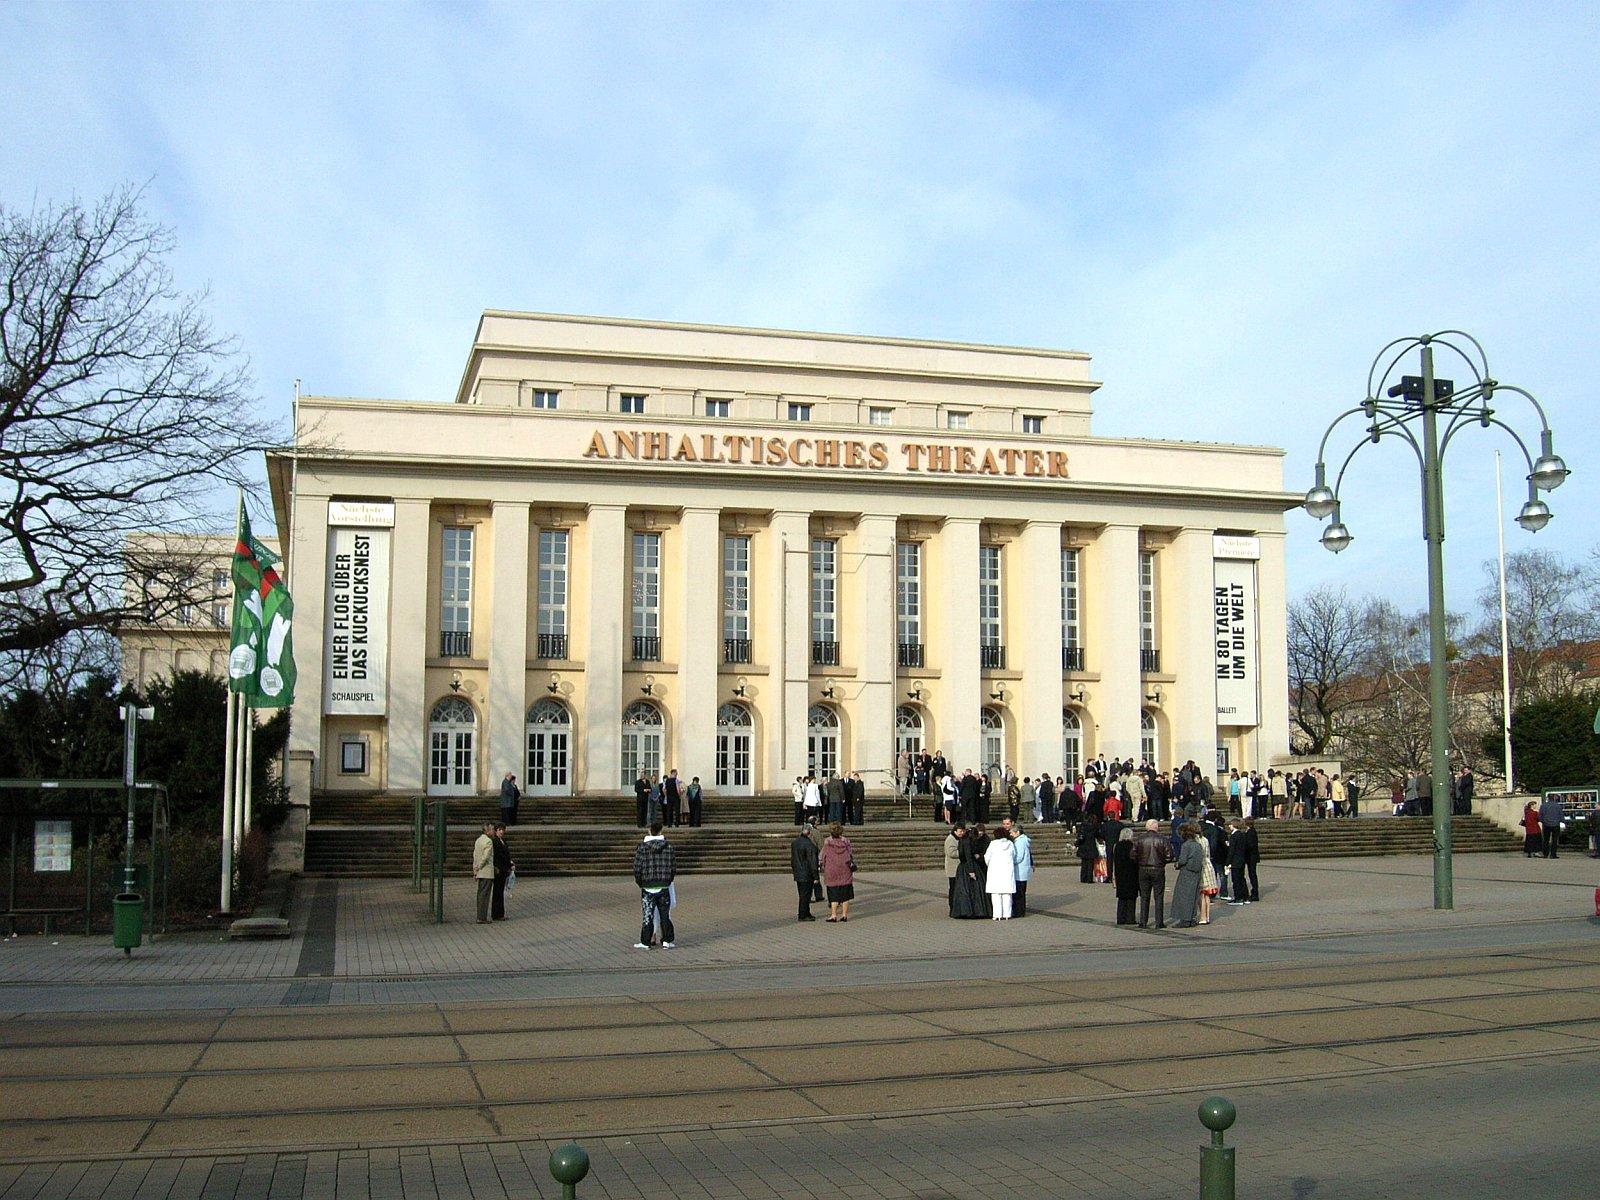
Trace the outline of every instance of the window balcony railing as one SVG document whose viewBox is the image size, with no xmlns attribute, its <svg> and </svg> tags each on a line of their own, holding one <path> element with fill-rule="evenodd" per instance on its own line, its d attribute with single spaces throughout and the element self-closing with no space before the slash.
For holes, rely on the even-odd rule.
<svg viewBox="0 0 1600 1200">
<path fill-rule="evenodd" d="M 541 659 L 566 659 L 568 655 L 568 640 L 566 634 L 540 633 L 537 638 L 537 657 Z"/>
<path fill-rule="evenodd" d="M 811 664 L 822 666 L 836 666 L 839 662 L 839 643 L 835 640 L 815 640 L 811 641 Z"/>
<path fill-rule="evenodd" d="M 920 642 L 898 642 L 898 653 L 897 658 L 898 666 L 904 668 L 923 668 L 925 664 L 925 651 L 924 644 Z"/>
<path fill-rule="evenodd" d="M 726 664 L 749 664 L 752 660 L 752 646 L 750 638 L 724 638 L 723 660 Z"/>
<path fill-rule="evenodd" d="M 1141 672 L 1146 673 L 1159 673 L 1161 669 L 1160 650 L 1153 648 L 1141 648 Z"/>
<path fill-rule="evenodd" d="M 632 661 L 655 662 L 660 661 L 660 637 L 653 635 L 634 635 L 632 639 Z"/>
<path fill-rule="evenodd" d="M 440 642 L 440 656 L 446 658 L 463 658 L 470 657 L 470 630 L 454 630 L 450 631 L 441 631 Z"/>
<path fill-rule="evenodd" d="M 1004 669 L 1006 664 L 1006 649 L 1004 645 L 986 645 L 980 647 L 980 668 L 985 669 Z"/>
<path fill-rule="evenodd" d="M 1063 670 L 1072 671 L 1083 671 L 1085 659 L 1083 646 L 1063 645 L 1062 662 Z"/>
</svg>

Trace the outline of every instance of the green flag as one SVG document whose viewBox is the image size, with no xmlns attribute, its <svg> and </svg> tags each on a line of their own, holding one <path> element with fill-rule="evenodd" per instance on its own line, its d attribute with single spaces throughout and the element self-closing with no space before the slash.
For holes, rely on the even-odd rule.
<svg viewBox="0 0 1600 1200">
<path fill-rule="evenodd" d="M 296 677 L 291 638 L 293 604 L 276 566 L 279 559 L 253 536 L 241 498 L 238 519 L 238 536 L 231 567 L 235 590 L 228 674 L 230 689 L 240 694 L 250 708 L 284 708 L 292 703 Z"/>
</svg>

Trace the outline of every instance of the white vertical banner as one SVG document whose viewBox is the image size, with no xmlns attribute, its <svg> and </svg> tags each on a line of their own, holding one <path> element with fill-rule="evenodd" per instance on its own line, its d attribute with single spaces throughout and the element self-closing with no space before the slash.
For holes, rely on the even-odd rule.
<svg viewBox="0 0 1600 1200">
<path fill-rule="evenodd" d="M 384 715 L 386 708 L 387 633 L 389 621 L 389 565 L 391 529 L 367 527 L 343 528 L 329 528 L 325 637 L 324 642 L 324 713 L 331 715 Z"/>
<path fill-rule="evenodd" d="M 1256 561 L 1259 552 L 1254 538 L 1218 537 L 1215 542 L 1213 606 L 1213 662 L 1218 726 L 1255 727 L 1259 722 L 1259 660 Z"/>
</svg>

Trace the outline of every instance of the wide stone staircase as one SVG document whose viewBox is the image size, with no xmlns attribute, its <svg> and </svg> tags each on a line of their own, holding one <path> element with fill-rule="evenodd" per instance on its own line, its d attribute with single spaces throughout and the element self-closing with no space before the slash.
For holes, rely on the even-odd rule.
<svg viewBox="0 0 1600 1200">
<path fill-rule="evenodd" d="M 637 839 L 632 798 L 564 798 L 526 800 L 508 839 L 520 875 L 628 875 Z M 413 802 L 406 797 L 315 797 L 306 845 L 306 874 L 345 877 L 405 877 L 411 872 Z M 708 800 L 703 827 L 670 829 L 681 871 L 704 873 L 783 873 L 789 869 L 789 844 L 795 832 L 789 798 L 768 796 Z M 1364 817 L 1359 819 L 1258 821 L 1264 859 L 1425 854 L 1432 852 L 1432 826 L 1427 818 Z M 930 805 L 918 800 L 909 818 L 905 801 L 886 795 L 867 798 L 866 825 L 847 829 L 859 868 L 865 872 L 941 868 L 945 828 L 930 819 Z M 493 797 L 449 801 L 447 869 L 465 875 L 481 821 L 499 816 Z M 1520 840 L 1479 816 L 1455 817 L 1453 843 L 1458 853 L 1503 852 L 1520 848 Z M 1024 823 L 1040 866 L 1075 865 L 1070 829 Z"/>
</svg>

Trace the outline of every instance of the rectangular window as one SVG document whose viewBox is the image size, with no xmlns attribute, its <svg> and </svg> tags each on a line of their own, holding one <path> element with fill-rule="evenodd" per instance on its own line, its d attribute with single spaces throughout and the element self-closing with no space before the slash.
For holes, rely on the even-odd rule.
<svg viewBox="0 0 1600 1200">
<path fill-rule="evenodd" d="M 815 538 L 811 540 L 811 635 L 813 643 L 813 662 L 827 662 L 826 657 L 818 659 L 819 647 L 836 648 L 838 638 L 837 615 L 838 610 L 837 541 L 831 539 Z M 821 652 L 825 656 L 831 651 L 824 648 Z"/>
<path fill-rule="evenodd" d="M 538 551 L 537 610 L 538 658 L 565 658 L 567 628 L 569 535 L 566 530 L 545 529 L 539 532 Z"/>
<path fill-rule="evenodd" d="M 231 626 L 231 619 L 230 606 L 225 602 L 216 602 L 211 605 L 211 622 L 214 627 L 225 628 Z"/>
<path fill-rule="evenodd" d="M 342 739 L 340 743 L 340 773 L 348 775 L 365 775 L 368 771 L 368 744 L 365 738 L 356 737 Z"/>
<path fill-rule="evenodd" d="M 1044 417 L 1035 415 L 1023 415 L 1022 420 L 1022 432 L 1026 434 L 1042 434 Z"/>
<path fill-rule="evenodd" d="M 1139 557 L 1139 606 L 1141 651 L 1153 651 L 1157 650 L 1156 631 L 1156 577 L 1155 554 L 1150 551 L 1141 551 Z"/>
<path fill-rule="evenodd" d="M 805 403 L 789 403 L 787 408 L 788 420 L 792 422 L 810 422 L 812 413 L 812 405 Z"/>
<path fill-rule="evenodd" d="M 1080 560 L 1078 549 L 1064 548 L 1060 551 L 1061 625 L 1064 669 L 1083 670 L 1081 632 Z"/>
<path fill-rule="evenodd" d="M 229 570 L 218 569 L 213 572 L 212 579 L 212 589 L 214 593 L 220 595 L 229 591 L 231 586 L 231 578 Z"/>
<path fill-rule="evenodd" d="M 874 426 L 888 426 L 892 425 L 893 410 L 886 407 L 870 407 L 868 411 L 868 424 Z"/>
<path fill-rule="evenodd" d="M 916 542 L 896 542 L 896 596 L 897 640 L 902 648 L 920 644 L 922 640 L 920 583 L 921 545 Z"/>
<path fill-rule="evenodd" d="M 551 390 L 533 390 L 532 395 L 532 407 L 539 409 L 546 409 L 553 410 L 557 408 L 559 392 Z"/>
<path fill-rule="evenodd" d="M 645 410 L 646 395 L 639 393 L 620 393 L 620 411 L 625 414 L 643 414 Z"/>
<path fill-rule="evenodd" d="M 458 641 L 462 648 L 451 652 L 462 657 L 467 654 L 466 644 L 471 630 L 472 578 L 473 566 L 473 529 L 469 527 L 445 527 L 442 531 L 441 600 L 440 630 L 447 635 L 459 635 L 455 640 L 446 635 L 445 642 Z"/>
<path fill-rule="evenodd" d="M 705 416 L 717 418 L 728 418 L 730 414 L 730 401 L 726 399 L 706 399 L 705 403 Z"/>
<path fill-rule="evenodd" d="M 725 657 L 729 662 L 748 661 L 748 657 L 742 658 L 737 657 L 739 650 L 747 650 L 750 636 L 750 538 L 746 536 L 726 536 L 723 540 L 723 636 L 730 652 Z"/>
<path fill-rule="evenodd" d="M 631 584 L 632 634 L 636 641 L 636 651 L 640 638 L 658 644 L 660 629 L 661 536 L 657 533 L 635 532 L 632 536 L 632 577 Z M 647 657 L 636 652 L 635 658 Z"/>
<path fill-rule="evenodd" d="M 195 624 L 196 618 L 196 607 L 193 603 L 185 601 L 179 604 L 176 610 L 176 619 L 179 625 L 189 626 Z"/>
<path fill-rule="evenodd" d="M 996 546 L 979 546 L 979 627 L 981 647 L 993 649 L 1004 646 L 1002 620 L 1001 548 Z"/>
<path fill-rule="evenodd" d="M 964 430 L 970 428 L 970 413 L 952 411 L 947 413 L 947 428 L 954 430 Z"/>
</svg>

